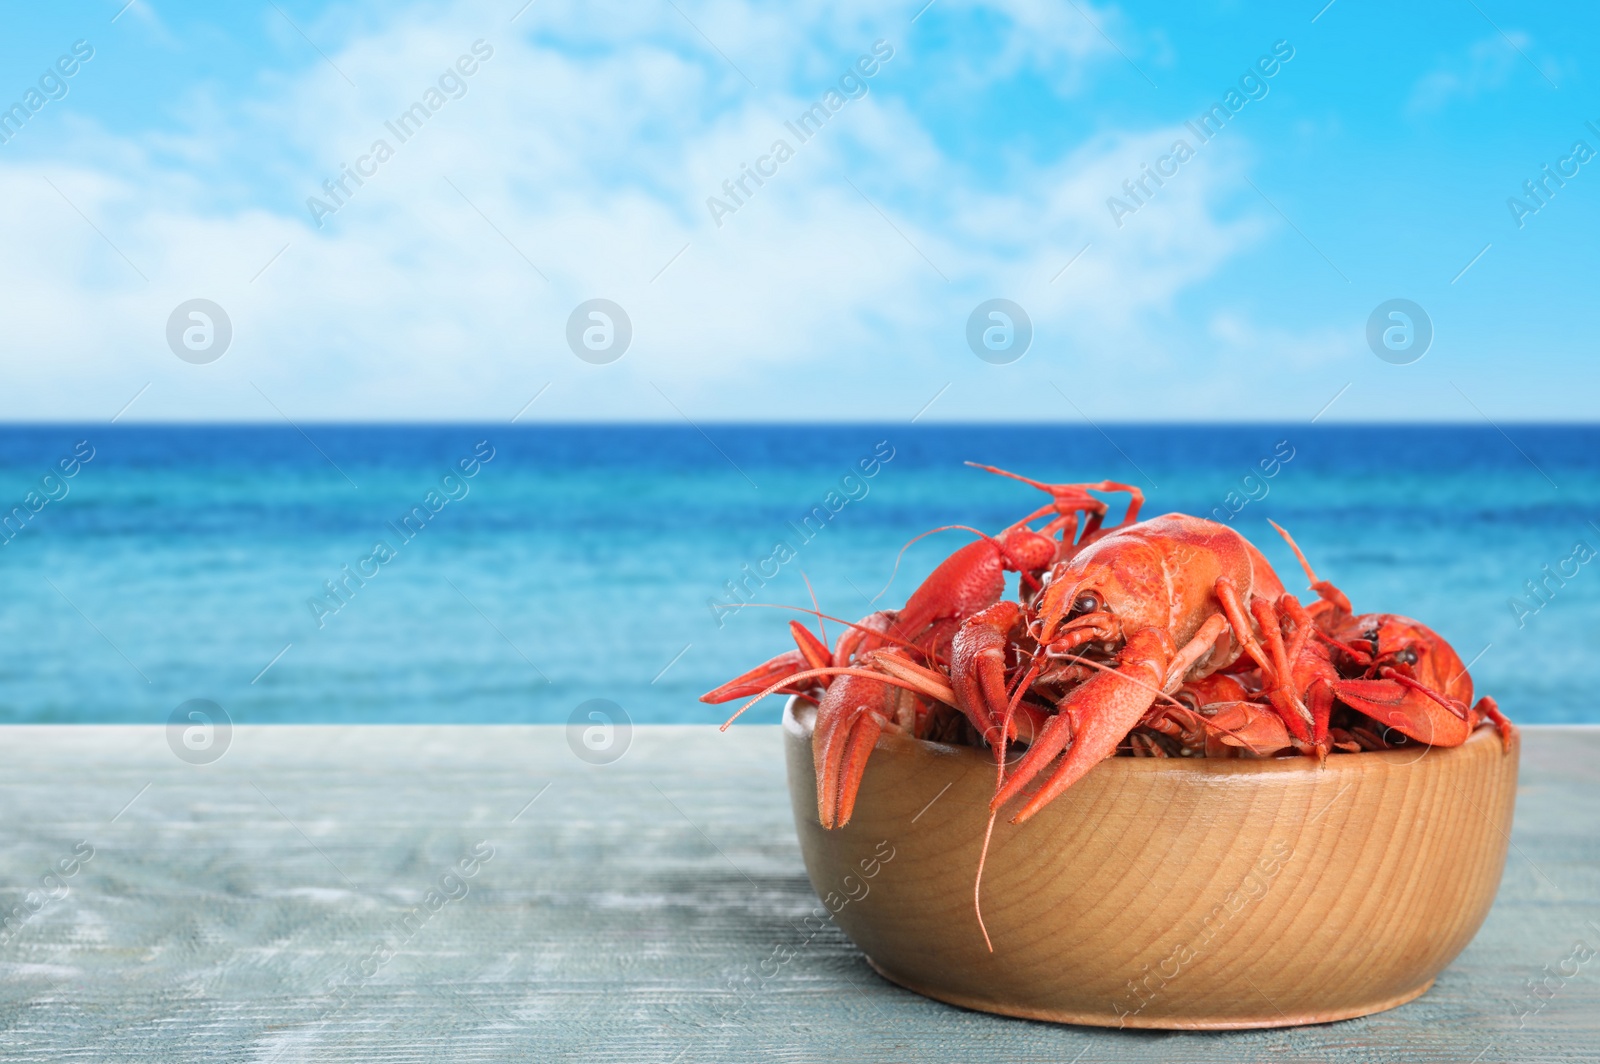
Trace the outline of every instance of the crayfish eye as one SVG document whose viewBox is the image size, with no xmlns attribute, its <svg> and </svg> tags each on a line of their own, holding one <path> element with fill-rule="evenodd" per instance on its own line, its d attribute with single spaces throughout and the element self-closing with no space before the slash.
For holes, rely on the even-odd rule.
<svg viewBox="0 0 1600 1064">
<path fill-rule="evenodd" d="M 1098 612 L 1101 608 L 1101 602 L 1097 595 L 1091 592 L 1085 592 L 1076 597 L 1072 606 L 1072 613 L 1077 614 L 1084 614 Z"/>
<path fill-rule="evenodd" d="M 1418 655 L 1415 649 L 1411 647 L 1406 647 L 1396 653 L 1395 660 L 1400 663 L 1406 665 L 1411 666 L 1416 664 L 1418 660 Z"/>
</svg>

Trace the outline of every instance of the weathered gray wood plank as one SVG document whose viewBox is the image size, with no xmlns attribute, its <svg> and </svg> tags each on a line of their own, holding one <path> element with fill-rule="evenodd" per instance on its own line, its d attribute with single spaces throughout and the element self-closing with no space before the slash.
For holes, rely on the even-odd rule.
<svg viewBox="0 0 1600 1064">
<path fill-rule="evenodd" d="M 769 1060 L 1246 1061 L 1600 1061 L 1600 957 L 1531 998 L 1528 983 L 1558 969 L 1578 940 L 1600 948 L 1600 729 L 1528 729 L 1514 844 L 1498 903 L 1477 939 L 1421 1001 L 1372 1018 L 1288 1031 L 1176 1034 L 1097 1031 L 994 1018 L 929 1002 L 879 980 L 834 928 L 809 938 L 798 924 L 815 906 L 790 825 L 776 728 L 639 727 L 626 757 L 607 767 L 580 762 L 557 727 L 240 727 L 222 761 L 200 768 L 177 760 L 159 727 L 9 727 L 0 776 L 0 906 L 24 906 L 0 950 L 0 1058 L 9 1061 L 372 1061 L 475 1060 L 681 1061 Z M 405 929 L 397 922 L 481 843 L 494 849 L 449 902 Z M 45 889 L 40 878 L 83 841 L 94 850 L 73 875 Z M 794 957 L 765 978 L 761 964 L 783 947 Z"/>
</svg>

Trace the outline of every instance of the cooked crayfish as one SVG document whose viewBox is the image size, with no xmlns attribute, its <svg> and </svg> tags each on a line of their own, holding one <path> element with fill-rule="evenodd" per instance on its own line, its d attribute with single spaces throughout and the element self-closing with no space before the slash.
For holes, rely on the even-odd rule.
<svg viewBox="0 0 1600 1064">
<path fill-rule="evenodd" d="M 1034 659 L 1035 685 L 1064 688 L 1040 734 L 992 800 L 996 810 L 1018 795 L 1065 747 L 1066 753 L 1049 779 L 1012 819 L 1023 822 L 1109 755 L 1161 697 L 1173 695 L 1186 681 L 1200 679 L 1231 665 L 1245 653 L 1274 677 L 1288 672 L 1280 647 L 1269 630 L 1264 648 L 1250 613 L 1259 601 L 1275 601 L 1285 592 L 1267 560 L 1238 531 L 1206 519 L 1170 514 L 1116 530 L 1059 562 L 1047 576 L 1043 592 L 1031 610 L 1026 629 L 1038 648 Z M 1289 689 L 1267 692 L 1292 730 L 1311 739 L 1311 715 Z M 982 697 L 990 714 L 1002 713 L 1007 704 L 1005 686 L 991 682 L 982 685 Z M 1094 656 L 1116 655 L 1108 669 Z"/>
<path fill-rule="evenodd" d="M 1308 607 L 1287 591 L 1262 552 L 1230 526 L 1177 513 L 1140 521 L 1141 491 L 1115 482 L 1052 485 L 980 465 L 1048 492 L 1052 500 L 992 536 L 981 533 L 938 565 L 899 610 L 881 611 L 848 626 L 833 648 L 796 620 L 789 625 L 797 646 L 701 697 L 713 703 L 786 691 L 818 702 L 814 755 L 820 821 L 826 828 L 848 824 L 868 759 L 884 730 L 989 746 L 997 759 L 997 787 L 990 808 L 997 812 L 1019 797 L 1055 761 L 1055 767 L 1012 817 L 1024 822 L 1108 756 L 1267 756 L 1381 749 L 1409 740 L 1440 746 L 1460 745 L 1484 720 L 1492 721 L 1509 749 L 1516 731 L 1488 696 L 1472 704 L 1473 680 L 1449 643 L 1418 622 L 1391 614 L 1355 614 L 1345 593 L 1315 575 L 1298 546 L 1281 528 L 1318 598 Z M 1106 528 L 1107 505 L 1090 492 L 1127 492 L 1130 501 L 1121 523 Z M 1018 600 L 1003 599 L 1006 573 L 1020 573 Z M 1011 745 L 1027 747 L 1008 774 L 1004 766 Z"/>
<path fill-rule="evenodd" d="M 1051 495 L 1052 501 L 993 536 L 983 535 L 952 553 L 922 582 L 900 610 L 875 613 L 847 630 L 832 653 L 803 626 L 790 622 L 799 649 L 780 655 L 700 697 L 703 702 L 718 703 L 744 696 L 822 688 L 813 741 L 820 821 L 826 827 L 842 826 L 849 820 L 868 757 L 885 727 L 918 736 L 933 703 L 953 704 L 965 712 L 941 668 L 949 662 L 953 640 L 965 621 L 1001 601 L 1007 572 L 1019 572 L 1024 586 L 1038 587 L 1040 574 L 1054 563 L 1064 543 L 1090 541 L 1107 531 L 1102 526 L 1107 506 L 1089 491 L 1127 491 L 1130 501 L 1124 524 L 1136 516 L 1143 497 L 1137 489 L 1114 482 L 1051 485 L 1028 481 Z M 998 749 L 1018 734 L 1014 724 L 1006 734 L 988 734 L 991 721 L 968 713 L 973 725 Z M 1046 516 L 1051 519 L 1037 532 L 1028 525 Z M 1080 515 L 1088 515 L 1079 537 Z"/>
</svg>

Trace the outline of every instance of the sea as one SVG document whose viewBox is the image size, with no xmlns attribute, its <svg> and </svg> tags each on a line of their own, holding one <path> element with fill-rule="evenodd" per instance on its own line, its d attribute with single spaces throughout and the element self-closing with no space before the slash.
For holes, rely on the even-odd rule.
<svg viewBox="0 0 1600 1064">
<path fill-rule="evenodd" d="M 1359 611 L 1406 613 L 1452 641 L 1478 685 L 1519 722 L 1600 721 L 1595 695 L 1600 647 L 1600 427 L 1585 425 L 679 425 L 49 425 L 0 427 L 0 721 L 165 723 L 189 699 L 214 701 L 234 723 L 570 722 L 596 698 L 634 722 L 721 723 L 733 707 L 700 704 L 699 694 L 792 645 L 786 627 L 799 605 L 851 620 L 901 603 L 931 567 L 973 535 L 949 525 L 995 531 L 1045 502 L 1039 490 L 964 465 L 985 462 L 1048 482 L 1119 480 L 1144 490 L 1146 515 L 1180 511 L 1228 522 L 1262 548 L 1292 590 L 1306 583 L 1268 519 L 1290 530 L 1323 576 L 1346 589 Z M 781 707 L 772 697 L 742 719 L 771 723 Z"/>
</svg>

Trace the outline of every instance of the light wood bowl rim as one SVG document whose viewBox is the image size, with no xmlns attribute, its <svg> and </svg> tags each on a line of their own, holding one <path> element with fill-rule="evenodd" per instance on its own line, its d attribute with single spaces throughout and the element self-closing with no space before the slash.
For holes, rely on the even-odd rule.
<svg viewBox="0 0 1600 1064">
<path fill-rule="evenodd" d="M 1381 751 L 1333 752 L 1323 761 L 1307 755 L 1290 755 L 1262 758 L 1134 757 L 1114 756 L 1095 765 L 1094 772 L 1195 772 L 1218 775 L 1263 775 L 1339 771 L 1340 766 L 1355 770 L 1361 763 L 1376 760 L 1402 762 L 1402 767 L 1426 758 L 1436 765 L 1440 760 L 1464 758 L 1468 746 L 1490 741 L 1501 742 L 1495 727 L 1487 724 L 1478 726 L 1461 745 L 1453 747 L 1418 745 Z M 992 753 L 986 748 L 944 743 L 885 731 L 875 743 L 874 752 L 883 751 L 891 756 L 918 749 L 946 756 L 954 756 L 993 766 Z M 808 711 L 803 718 L 796 708 L 802 704 L 801 696 L 790 695 L 783 706 L 782 727 L 810 743 L 814 732 L 815 707 L 805 702 Z"/>
</svg>

